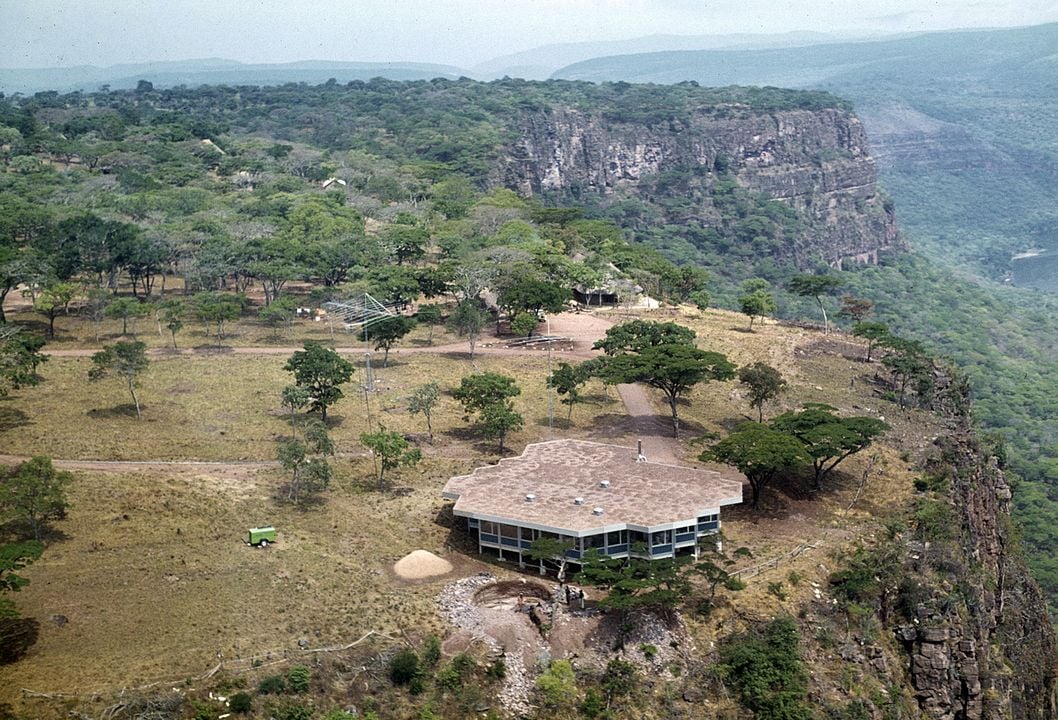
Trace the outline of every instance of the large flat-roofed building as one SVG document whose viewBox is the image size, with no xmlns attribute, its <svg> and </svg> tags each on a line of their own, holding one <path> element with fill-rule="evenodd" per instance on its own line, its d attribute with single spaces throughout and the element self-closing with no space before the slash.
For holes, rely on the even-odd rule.
<svg viewBox="0 0 1058 720">
<path fill-rule="evenodd" d="M 454 500 L 453 515 L 466 519 L 469 532 L 477 534 L 479 551 L 496 550 L 500 557 L 524 564 L 531 544 L 540 537 L 550 538 L 573 545 L 566 555 L 570 562 L 578 562 L 589 549 L 611 557 L 669 558 L 681 554 L 698 554 L 699 540 L 720 530 L 720 508 L 742 502 L 742 479 L 712 471 L 646 461 L 635 449 L 583 440 L 558 440 L 528 445 L 520 457 L 502 459 L 498 464 L 475 469 L 471 474 L 451 478 L 443 489 L 444 498 Z"/>
</svg>

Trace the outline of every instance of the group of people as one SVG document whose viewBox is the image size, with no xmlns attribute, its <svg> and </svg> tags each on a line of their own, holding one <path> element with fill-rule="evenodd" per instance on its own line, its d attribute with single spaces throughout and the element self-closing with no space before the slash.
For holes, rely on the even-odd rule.
<svg viewBox="0 0 1058 720">
<path fill-rule="evenodd" d="M 579 609 L 584 610 L 585 606 L 586 595 L 583 589 L 574 588 L 569 585 L 563 585 L 565 598 L 565 602 L 567 606 L 571 606 L 575 603 L 579 603 Z"/>
</svg>

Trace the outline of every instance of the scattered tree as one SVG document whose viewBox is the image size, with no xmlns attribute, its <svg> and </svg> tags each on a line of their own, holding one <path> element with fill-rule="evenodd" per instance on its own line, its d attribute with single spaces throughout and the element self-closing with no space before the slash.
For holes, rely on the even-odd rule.
<svg viewBox="0 0 1058 720">
<path fill-rule="evenodd" d="M 107 317 L 122 320 L 122 335 L 129 335 L 129 325 L 131 319 L 132 330 L 131 334 L 134 339 L 136 335 L 136 319 L 148 316 L 150 310 L 148 306 L 135 297 L 115 297 L 107 304 L 104 311 Z"/>
<path fill-rule="evenodd" d="M 835 467 L 847 458 L 869 446 L 875 438 L 891 428 L 883 421 L 865 416 L 845 417 L 836 416 L 836 408 L 820 404 L 812 404 L 798 412 L 784 413 L 771 422 L 775 429 L 795 436 L 802 442 L 813 462 L 814 472 L 813 484 L 816 489 Z"/>
<path fill-rule="evenodd" d="M 521 312 L 514 316 L 510 322 L 511 333 L 517 337 L 530 337 L 540 322 L 538 316 L 530 312 Z"/>
<path fill-rule="evenodd" d="M 855 324 L 861 323 L 873 314 L 875 303 L 871 300 L 850 295 L 845 295 L 841 297 L 842 306 L 840 311 L 840 315 L 851 318 Z"/>
<path fill-rule="evenodd" d="M 332 349 L 326 348 L 316 341 L 305 341 L 304 350 L 295 352 L 284 366 L 284 370 L 294 374 L 296 385 L 307 389 L 310 396 L 310 410 L 320 412 L 322 419 L 326 421 L 328 408 L 344 396 L 340 386 L 351 379 L 354 368 L 352 364 L 344 359 Z"/>
<path fill-rule="evenodd" d="M 0 485 L 0 508 L 9 515 L 28 523 L 33 533 L 34 540 L 40 541 L 43 529 L 48 521 L 64 517 L 68 504 L 65 491 L 72 478 L 71 473 L 55 469 L 50 458 L 38 456 L 24 462 L 8 474 Z"/>
<path fill-rule="evenodd" d="M 763 406 L 766 402 L 777 399 L 781 393 L 785 391 L 787 383 L 778 370 L 762 362 L 758 361 L 750 365 L 742 367 L 738 371 L 739 382 L 746 387 L 749 393 L 750 406 L 758 410 L 758 422 L 763 422 Z"/>
<path fill-rule="evenodd" d="M 697 384 L 714 380 L 729 380 L 735 376 L 735 366 L 721 353 L 701 350 L 693 345 L 694 331 L 672 323 L 645 323 L 634 321 L 624 325 L 610 328 L 605 339 L 596 343 L 596 347 L 604 349 L 608 356 L 596 360 L 591 367 L 593 372 L 607 384 L 642 382 L 663 391 L 670 408 L 674 437 L 679 437 L 678 403 L 680 398 Z"/>
<path fill-rule="evenodd" d="M 304 440 L 293 438 L 285 438 L 280 440 L 277 447 L 277 458 L 282 466 L 290 475 L 287 498 L 296 504 L 300 502 L 304 495 L 314 493 L 324 489 L 329 485 L 332 475 L 332 471 L 326 457 L 334 454 L 334 446 L 328 434 L 325 423 L 319 419 L 307 423 L 304 429 Z"/>
<path fill-rule="evenodd" d="M 807 274 L 795 276 L 789 281 L 788 289 L 795 294 L 804 297 L 811 297 L 815 299 L 822 314 L 824 327 L 824 334 L 829 334 L 829 323 L 822 297 L 843 284 L 841 279 L 832 275 L 813 275 Z"/>
<path fill-rule="evenodd" d="M 514 411 L 510 398 L 520 395 L 521 391 L 511 377 L 491 372 L 485 372 L 464 377 L 459 388 L 453 392 L 453 397 L 464 406 L 464 420 L 469 420 L 472 413 L 478 413 L 478 427 L 485 437 L 499 439 L 501 454 L 504 449 L 504 444 L 507 433 L 522 426 L 524 421 L 521 415 Z"/>
<path fill-rule="evenodd" d="M 432 412 L 439 400 L 440 395 L 437 383 L 433 382 L 421 385 L 414 390 L 409 398 L 408 407 L 409 412 L 414 415 L 420 413 L 424 415 L 427 425 L 429 441 L 433 443 L 432 422 Z"/>
<path fill-rule="evenodd" d="M 18 573 L 42 555 L 43 545 L 37 541 L 28 542 L 0 544 L 0 593 L 18 592 L 30 582 Z M 0 619 L 18 618 L 18 613 L 12 601 L 7 598 L 0 598 Z"/>
<path fill-rule="evenodd" d="M 137 418 L 141 419 L 141 410 L 136 391 L 140 378 L 146 371 L 149 366 L 149 361 L 146 355 L 146 344 L 140 341 L 123 341 L 105 347 L 92 356 L 93 367 L 89 371 L 89 379 L 94 382 L 114 374 L 124 380 L 131 395 L 135 406 Z"/>
<path fill-rule="evenodd" d="M 362 340 L 373 340 L 375 349 L 384 351 L 383 367 L 387 366 L 389 353 L 392 346 L 414 329 L 416 323 L 414 319 L 401 315 L 395 315 L 381 320 L 363 328 L 361 335 Z"/>
<path fill-rule="evenodd" d="M 473 360 L 476 343 L 485 322 L 485 317 L 478 304 L 477 300 L 462 300 L 449 317 L 449 326 L 462 337 L 467 337 L 469 344 L 469 351 L 470 359 Z"/>
<path fill-rule="evenodd" d="M 548 383 L 560 396 L 560 402 L 568 406 L 567 424 L 570 423 L 574 405 L 581 400 L 580 389 L 592 375 L 594 365 L 589 361 L 576 365 L 564 362 L 560 362 L 549 378 Z"/>
<path fill-rule="evenodd" d="M 892 335 L 887 324 L 880 322 L 862 321 L 856 323 L 852 332 L 853 336 L 862 338 L 867 340 L 867 351 L 865 361 L 870 362 L 874 346 L 879 343 L 884 344 Z"/>
<path fill-rule="evenodd" d="M 57 316 L 61 313 L 68 313 L 69 305 L 77 296 L 79 288 L 76 284 L 68 282 L 57 282 L 44 289 L 34 303 L 34 309 L 48 317 L 48 336 L 53 338 L 55 334 L 54 323 Z"/>
<path fill-rule="evenodd" d="M 701 454 L 700 459 L 704 462 L 714 461 L 732 465 L 740 470 L 750 482 L 752 490 L 752 506 L 756 508 L 763 490 L 779 472 L 809 462 L 810 458 L 802 442 L 792 435 L 758 423 L 743 423 L 732 433 Z"/>
<path fill-rule="evenodd" d="M 440 305 L 436 304 L 429 304 L 419 305 L 418 309 L 415 316 L 417 321 L 426 325 L 428 333 L 427 342 L 427 346 L 432 346 L 433 333 L 436 325 L 439 324 L 442 318 L 442 309 Z"/>
<path fill-rule="evenodd" d="M 738 299 L 740 311 L 749 317 L 749 329 L 752 330 L 754 320 L 758 317 L 762 319 L 775 313 L 777 306 L 775 299 L 770 290 L 770 285 L 765 279 L 750 279 L 742 283 L 743 294 Z"/>
<path fill-rule="evenodd" d="M 387 430 L 380 424 L 378 430 L 372 433 L 363 433 L 360 437 L 361 443 L 371 451 L 375 467 L 375 472 L 380 492 L 384 490 L 386 473 L 404 466 L 415 466 L 421 459 L 421 453 L 417 448 L 413 448 L 403 436 L 396 432 Z"/>
<path fill-rule="evenodd" d="M 0 325 L 0 397 L 6 396 L 10 389 L 18 389 L 24 387 L 37 385 L 41 380 L 36 370 L 40 364 L 48 360 L 49 356 L 41 352 L 46 341 L 41 337 L 21 332 L 20 328 L 8 325 Z"/>
<path fill-rule="evenodd" d="M 173 349 L 177 349 L 176 335 L 184 327 L 183 318 L 185 310 L 185 306 L 183 302 L 178 300 L 166 300 L 160 304 L 158 310 L 159 316 L 159 320 L 171 334 Z"/>
</svg>

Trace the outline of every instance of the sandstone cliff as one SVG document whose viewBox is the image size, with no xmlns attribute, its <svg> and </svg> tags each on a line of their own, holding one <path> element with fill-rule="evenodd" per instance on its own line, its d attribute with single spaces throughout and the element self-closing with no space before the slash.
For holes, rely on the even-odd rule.
<svg viewBox="0 0 1058 720">
<path fill-rule="evenodd" d="M 791 206 L 802 219 L 801 237 L 788 240 L 785 256 L 804 268 L 821 261 L 837 267 L 850 262 L 876 263 L 879 251 L 899 245 L 893 208 L 881 198 L 875 184 L 876 174 L 861 122 L 850 112 L 839 108 L 758 112 L 737 105 L 702 106 L 685 117 L 648 125 L 617 121 L 601 112 L 563 108 L 523 115 L 515 124 L 516 135 L 491 180 L 527 195 L 546 194 L 584 198 L 588 196 L 631 196 L 650 201 L 649 180 L 664 173 L 686 171 L 699 176 L 706 191 L 691 215 L 673 220 L 709 227 L 718 223 L 718 214 L 709 197 L 708 186 L 721 177 L 732 177 L 740 186 Z"/>
</svg>

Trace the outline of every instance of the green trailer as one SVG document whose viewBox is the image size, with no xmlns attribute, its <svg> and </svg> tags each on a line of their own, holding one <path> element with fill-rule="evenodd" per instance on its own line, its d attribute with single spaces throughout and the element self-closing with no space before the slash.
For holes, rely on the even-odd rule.
<svg viewBox="0 0 1058 720">
<path fill-rule="evenodd" d="M 277 539 L 277 534 L 275 528 L 271 526 L 251 528 L 248 531 L 248 544 L 252 546 L 266 547 L 271 543 L 275 543 Z"/>
</svg>

